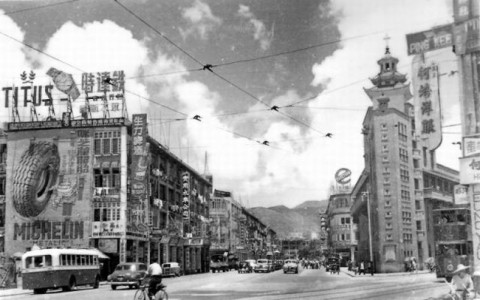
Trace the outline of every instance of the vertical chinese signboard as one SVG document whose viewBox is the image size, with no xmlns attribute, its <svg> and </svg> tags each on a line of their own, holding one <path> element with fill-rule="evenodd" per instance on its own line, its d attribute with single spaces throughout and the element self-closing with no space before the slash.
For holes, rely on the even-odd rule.
<svg viewBox="0 0 480 300">
<path fill-rule="evenodd" d="M 186 171 L 182 173 L 182 211 L 183 219 L 187 221 L 190 217 L 190 174 Z"/>
<path fill-rule="evenodd" d="M 146 181 L 147 159 L 146 142 L 147 118 L 147 114 L 133 114 L 132 137 L 133 140 L 132 145 L 132 170 L 131 193 L 132 199 L 137 200 L 144 200 L 146 196 Z"/>
<path fill-rule="evenodd" d="M 439 147 L 442 141 L 441 122 L 441 113 L 439 91 L 439 78 L 438 65 L 433 62 L 428 64 L 422 60 L 421 55 L 417 55 L 413 61 L 413 81 L 415 108 L 415 119 L 417 123 L 416 128 L 417 133 L 429 148 L 429 150 L 434 150 Z"/>
</svg>

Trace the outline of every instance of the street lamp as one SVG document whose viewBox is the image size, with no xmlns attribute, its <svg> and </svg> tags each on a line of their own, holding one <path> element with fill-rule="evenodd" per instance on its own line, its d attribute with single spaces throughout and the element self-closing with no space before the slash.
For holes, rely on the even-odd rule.
<svg viewBox="0 0 480 300">
<path fill-rule="evenodd" d="M 367 200 L 367 211 L 368 225 L 369 243 L 369 249 L 370 261 L 373 262 L 373 256 L 372 241 L 371 222 L 370 203 L 369 197 L 369 193 L 370 192 L 366 191 L 362 193 L 362 197 L 365 196 Z"/>
</svg>

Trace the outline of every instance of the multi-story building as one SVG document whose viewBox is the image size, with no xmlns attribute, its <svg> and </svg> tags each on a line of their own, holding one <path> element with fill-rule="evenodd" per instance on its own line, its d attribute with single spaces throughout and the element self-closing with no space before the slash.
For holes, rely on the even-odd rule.
<svg viewBox="0 0 480 300">
<path fill-rule="evenodd" d="M 378 61 L 380 72 L 372 81 L 374 87 L 365 90 L 374 105 L 368 109 L 363 125 L 365 152 L 365 167 L 352 192 L 353 203 L 351 209 L 353 221 L 357 226 L 358 240 L 356 260 L 373 260 L 377 271 L 382 272 L 392 272 L 404 270 L 404 260 L 415 257 L 421 267 L 426 259 L 434 255 L 432 209 L 451 206 L 453 202 L 453 187 L 458 181 L 458 172 L 450 169 L 435 162 L 435 152 L 430 146 L 428 139 L 422 138 L 415 124 L 425 125 L 414 112 L 415 108 L 409 101 L 412 97 L 405 75 L 398 73 L 396 69 L 399 60 L 391 56 L 387 47 L 386 55 Z M 420 133 L 425 133 L 425 128 L 421 128 Z"/>
<path fill-rule="evenodd" d="M 327 231 L 328 233 L 330 250 L 340 255 L 345 261 L 353 258 L 354 254 L 353 252 L 355 244 L 354 241 L 355 236 L 352 233 L 352 224 L 350 211 L 351 203 L 351 198 L 350 193 L 342 193 L 338 194 L 334 194 L 330 196 L 326 212 L 328 223 Z"/>
<path fill-rule="evenodd" d="M 405 76 L 397 71 L 398 59 L 394 58 L 387 47 L 385 54 L 378 62 L 380 69 L 378 75 L 371 79 L 374 86 L 364 90 L 372 101 L 372 106 L 368 109 L 363 124 L 365 159 L 365 172 L 367 185 L 363 193 L 369 200 L 363 202 L 359 194 L 353 194 L 357 205 L 352 205 L 352 212 L 359 223 L 359 235 L 365 233 L 360 229 L 371 227 L 371 241 L 372 253 L 359 252 L 357 256 L 359 260 L 371 260 L 375 262 L 376 269 L 381 272 L 398 271 L 404 269 L 403 262 L 406 257 L 418 257 L 417 246 L 417 239 L 414 229 L 415 212 L 411 197 L 414 193 L 413 182 L 413 163 L 411 159 L 412 131 L 408 102 L 412 97 Z M 366 227 L 363 219 L 358 217 L 358 213 L 365 211 L 359 207 L 370 204 L 367 208 L 369 223 Z M 359 240 L 359 251 L 364 250 L 360 247 L 365 239 L 360 235 Z M 363 188 L 355 188 L 354 191 L 359 192 Z"/>
<path fill-rule="evenodd" d="M 231 192 L 222 191 L 215 189 L 213 195 L 212 201 L 210 203 L 210 216 L 211 244 L 210 248 L 211 254 L 221 254 L 226 252 L 230 255 L 237 256 L 237 250 L 241 252 L 243 246 L 241 242 L 242 214 L 242 207 L 240 203 L 233 199 Z"/>
</svg>

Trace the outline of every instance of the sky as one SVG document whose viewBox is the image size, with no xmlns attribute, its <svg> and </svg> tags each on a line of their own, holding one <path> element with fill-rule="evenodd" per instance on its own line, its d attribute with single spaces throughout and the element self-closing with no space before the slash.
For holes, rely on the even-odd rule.
<svg viewBox="0 0 480 300">
<path fill-rule="evenodd" d="M 369 80 L 379 72 L 377 62 L 384 54 L 387 42 L 393 55 L 399 59 L 399 70 L 410 80 L 412 56 L 407 55 L 406 34 L 425 30 L 452 22 L 452 5 L 450 0 L 300 0 L 225 1 L 107 0 L 76 0 L 70 1 L 0 1 L 0 87 L 8 87 L 19 83 L 19 74 L 33 70 L 37 75 L 36 84 L 46 84 L 52 81 L 45 73 L 52 67 L 80 78 L 82 73 L 124 70 L 126 79 L 126 96 L 128 114 L 147 113 L 150 135 L 166 146 L 178 157 L 203 175 L 206 166 L 213 176 L 214 188 L 229 191 L 247 207 L 283 205 L 293 207 L 307 200 L 327 200 L 336 170 L 346 167 L 352 171 L 352 185 L 356 182 L 364 167 L 362 121 L 371 102 L 363 89 L 373 86 Z M 458 170 L 459 146 L 451 143 L 461 140 L 458 92 L 458 76 L 442 76 L 440 91 L 444 127 L 443 142 L 437 152 L 437 162 Z M 441 73 L 456 70 L 455 57 L 450 48 L 427 53 L 427 59 L 438 62 Z M 12 121 L 11 110 L 4 107 L 3 93 L 0 102 L 0 122 Z M 22 120 L 29 120 L 30 108 L 19 109 Z M 38 107 L 37 112 L 42 119 L 47 116 L 47 107 Z M 74 115 L 85 100 L 79 98 L 74 104 Z M 65 102 L 55 103 L 59 112 L 65 109 Z M 200 121 L 192 118 L 200 115 Z"/>
</svg>

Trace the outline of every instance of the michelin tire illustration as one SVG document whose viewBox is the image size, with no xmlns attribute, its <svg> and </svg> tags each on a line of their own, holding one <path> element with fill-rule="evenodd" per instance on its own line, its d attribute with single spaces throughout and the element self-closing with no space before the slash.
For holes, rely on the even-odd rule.
<svg viewBox="0 0 480 300">
<path fill-rule="evenodd" d="M 44 211 L 52 195 L 54 187 L 56 183 L 59 169 L 60 159 L 57 146 L 53 143 L 49 142 L 37 142 L 30 144 L 28 149 L 24 152 L 14 171 L 12 192 L 14 207 L 19 214 L 25 217 L 33 217 L 37 216 Z"/>
</svg>

